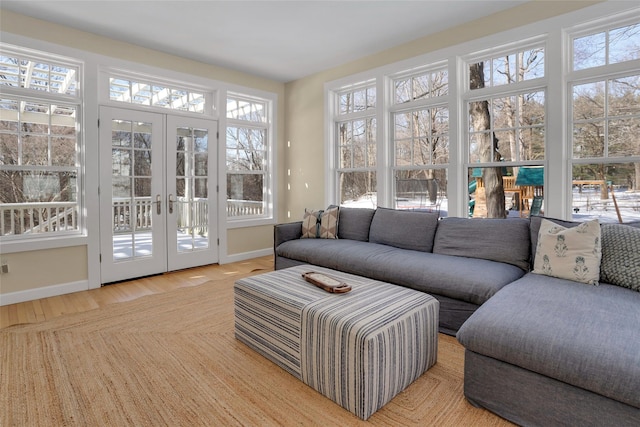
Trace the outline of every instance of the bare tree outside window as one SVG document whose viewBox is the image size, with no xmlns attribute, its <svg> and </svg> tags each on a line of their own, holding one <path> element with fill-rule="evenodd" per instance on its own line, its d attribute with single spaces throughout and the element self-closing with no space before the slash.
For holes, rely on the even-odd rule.
<svg viewBox="0 0 640 427">
<path fill-rule="evenodd" d="M 498 149 L 498 140 L 493 132 L 490 132 L 491 126 L 491 120 L 488 101 L 475 101 L 469 103 L 469 107 L 471 126 L 475 134 L 475 141 L 478 146 L 479 157 L 479 161 L 483 163 L 496 162 L 501 161 L 501 155 Z M 505 196 L 502 178 L 501 167 L 488 167 L 483 169 L 482 177 L 484 182 L 486 202 L 486 214 L 488 218 L 506 218 L 505 201 Z M 484 71 L 483 62 L 470 65 L 470 88 L 473 89 L 484 87 Z"/>
<path fill-rule="evenodd" d="M 523 209 L 530 200 L 520 202 L 519 198 L 524 196 L 525 192 L 514 185 L 519 171 L 519 163 L 527 161 L 543 161 L 545 157 L 545 90 L 525 91 L 511 88 L 517 88 L 519 83 L 544 77 L 545 50 L 541 46 L 504 54 L 473 63 L 469 65 L 469 91 L 491 88 L 490 95 L 483 99 L 476 99 L 469 102 L 469 125 L 470 131 L 469 150 L 469 158 L 472 165 L 476 165 L 470 175 L 470 183 L 476 179 L 480 179 L 482 199 L 486 209 L 476 213 L 491 218 L 502 218 L 507 216 L 508 195 L 511 195 L 511 208 Z M 487 163 L 505 163 L 505 166 L 486 166 Z M 509 176 L 509 185 L 504 184 Z"/>
<path fill-rule="evenodd" d="M 640 59 L 640 23 L 635 23 L 573 38 L 573 70 L 586 70 L 596 67 L 603 69 L 616 63 L 616 77 L 576 81 L 570 87 L 572 99 L 572 128 L 573 176 L 572 209 L 575 218 L 598 218 L 604 221 L 611 220 L 609 213 L 615 208 L 619 222 L 627 216 L 635 217 L 640 204 L 640 154 L 640 75 L 637 70 L 622 76 L 619 70 L 622 63 Z"/>
<path fill-rule="evenodd" d="M 447 180 L 447 171 L 446 167 L 449 163 L 449 110 L 445 97 L 450 92 L 447 69 L 438 69 L 394 80 L 395 104 L 403 110 L 393 113 L 394 172 L 395 209 L 418 209 L 435 211 L 444 216 L 447 212 L 441 210 L 443 202 L 446 198 Z"/>
<path fill-rule="evenodd" d="M 440 212 L 442 201 L 446 199 L 447 177 L 446 166 L 449 162 L 449 111 L 445 96 L 449 91 L 448 73 L 446 69 L 435 69 L 394 80 L 394 104 L 402 109 L 392 115 L 393 123 L 395 207 L 399 209 L 426 209 Z"/>
<path fill-rule="evenodd" d="M 377 207 L 377 179 L 376 175 L 377 157 L 377 123 L 371 112 L 376 108 L 376 94 L 375 87 L 366 87 L 344 92 L 338 96 L 338 111 L 341 116 L 357 116 L 357 118 L 345 120 L 336 123 L 338 168 L 336 177 L 341 205 L 354 206 L 364 205 L 370 207 Z"/>
</svg>

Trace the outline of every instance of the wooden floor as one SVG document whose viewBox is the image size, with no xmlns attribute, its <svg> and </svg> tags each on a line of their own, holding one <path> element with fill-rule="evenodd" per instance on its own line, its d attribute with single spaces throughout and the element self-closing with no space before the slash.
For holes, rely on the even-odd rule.
<svg viewBox="0 0 640 427">
<path fill-rule="evenodd" d="M 167 292 L 179 288 L 199 285 L 211 280 L 233 277 L 256 271 L 273 271 L 273 256 L 267 256 L 246 261 L 223 265 L 212 265 L 194 268 L 113 284 L 96 289 L 0 307 L 0 328 L 22 323 L 33 323 L 51 319 L 67 314 L 83 312 L 118 303 L 137 299 L 147 295 Z M 439 362 L 422 381 L 426 381 L 429 385 L 428 390 L 435 390 L 434 385 L 440 382 L 443 387 L 448 387 L 443 397 L 445 410 L 441 408 L 429 415 L 430 419 L 438 419 L 438 425 L 461 425 L 506 426 L 511 424 L 507 421 L 487 411 L 474 407 L 462 398 L 463 350 L 455 338 L 440 334 Z M 439 400 L 435 398 L 428 406 L 431 412 L 433 402 Z M 414 402 L 405 398 L 401 402 Z M 420 395 L 419 400 L 424 399 L 424 395 Z M 282 376 L 285 381 L 289 376 Z M 384 421 L 380 425 L 388 425 Z"/>
<path fill-rule="evenodd" d="M 269 271 L 273 269 L 273 256 L 266 256 L 245 261 L 222 265 L 216 264 L 188 269 L 112 284 L 95 289 L 4 306 L 0 306 L 0 328 L 16 324 L 37 322 L 47 320 L 65 314 L 87 311 L 115 303 L 132 300 L 146 295 L 170 291 L 177 288 L 202 284 L 207 281 L 227 277 L 231 275 L 259 270 Z"/>
</svg>

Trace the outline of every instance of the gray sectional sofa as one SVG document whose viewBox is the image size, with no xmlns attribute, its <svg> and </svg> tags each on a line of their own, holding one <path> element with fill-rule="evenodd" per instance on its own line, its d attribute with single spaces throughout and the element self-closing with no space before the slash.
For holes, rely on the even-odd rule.
<svg viewBox="0 0 640 427">
<path fill-rule="evenodd" d="M 300 264 L 313 264 L 428 292 L 440 301 L 440 332 L 456 336 L 465 349 L 465 395 L 470 402 L 521 425 L 640 426 L 640 296 L 638 279 L 640 272 L 640 228 L 623 228 L 624 239 L 619 240 L 619 227 L 612 236 L 602 234 L 602 268 L 613 266 L 613 273 L 600 276 L 618 284 L 602 282 L 595 286 L 531 272 L 542 218 L 520 219 L 477 219 L 447 218 L 439 220 L 435 214 L 387 209 L 358 209 L 341 207 L 336 239 L 302 238 L 302 222 L 276 225 L 274 238 L 275 268 L 280 269 Z M 565 227 L 574 227 L 580 223 L 552 220 Z"/>
<path fill-rule="evenodd" d="M 312 264 L 416 289 L 430 294 L 440 301 L 439 331 L 453 336 L 470 315 L 504 286 L 523 276 L 529 268 L 530 240 L 528 220 L 517 219 L 505 221 L 479 219 L 472 222 L 458 218 L 450 218 L 440 221 L 435 213 L 396 210 L 383 208 L 373 209 L 343 208 L 339 210 L 338 239 L 302 239 L 302 222 L 296 222 L 275 226 L 275 268 L 280 269 L 302 264 Z"/>
</svg>

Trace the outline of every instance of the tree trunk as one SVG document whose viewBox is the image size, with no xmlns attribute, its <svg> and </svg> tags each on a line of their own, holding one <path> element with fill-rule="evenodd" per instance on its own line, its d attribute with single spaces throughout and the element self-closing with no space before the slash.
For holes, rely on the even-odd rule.
<svg viewBox="0 0 640 427">
<path fill-rule="evenodd" d="M 507 214 L 505 207 L 505 197 L 501 167 L 482 168 L 483 178 L 486 194 L 487 218 L 505 218 Z M 472 126 L 475 131 L 486 131 L 490 130 L 490 115 L 488 101 L 477 101 L 475 102 L 470 102 L 470 113 Z M 484 132 L 479 136 L 480 152 L 480 158 L 481 162 L 495 162 L 500 160 L 500 156 L 497 150 L 497 141 L 492 133 L 488 132 Z M 477 63 L 470 66 L 470 75 L 471 89 L 484 87 L 484 82 L 483 63 Z"/>
<path fill-rule="evenodd" d="M 634 163 L 635 176 L 633 181 L 634 185 L 633 190 L 638 191 L 640 191 L 640 162 L 635 162 L 637 163 Z"/>
</svg>

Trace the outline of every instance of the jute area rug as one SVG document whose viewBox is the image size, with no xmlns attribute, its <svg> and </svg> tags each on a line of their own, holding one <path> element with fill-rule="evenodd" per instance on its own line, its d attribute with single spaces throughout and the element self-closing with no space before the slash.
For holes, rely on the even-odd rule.
<svg viewBox="0 0 640 427">
<path fill-rule="evenodd" d="M 233 285 L 237 277 L 147 296 L 82 313 L 62 316 L 42 323 L 15 326 L 0 330 L 0 425 L 7 426 L 355 426 L 508 425 L 506 421 L 468 404 L 463 398 L 463 348 L 451 337 L 440 335 L 438 363 L 366 422 L 360 420 L 234 339 L 233 300 Z"/>
</svg>

